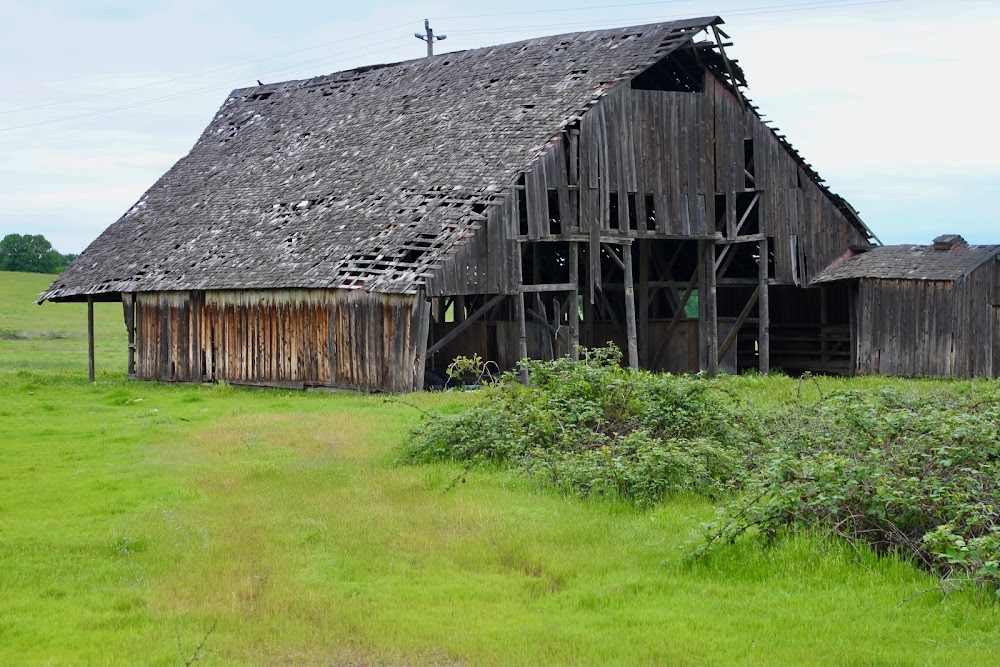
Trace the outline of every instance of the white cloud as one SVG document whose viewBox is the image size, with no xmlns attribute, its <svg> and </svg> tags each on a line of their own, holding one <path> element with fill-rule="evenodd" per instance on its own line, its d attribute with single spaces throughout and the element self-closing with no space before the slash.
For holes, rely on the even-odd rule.
<svg viewBox="0 0 1000 667">
<path fill-rule="evenodd" d="M 422 26 L 411 5 L 380 3 L 376 6 L 309 1 L 289 6 L 250 0 L 162 0 L 158 2 L 7 0 L 0 7 L 0 23 L 8 27 L 0 47 L 0 75 L 6 82 L 0 117 L 0 232 L 20 231 L 26 225 L 45 234 L 63 251 L 78 250 L 127 209 L 161 174 L 188 151 L 231 88 L 254 83 L 305 77 L 358 65 L 419 57 L 424 46 L 410 35 Z M 434 19 L 435 29 L 450 36 L 439 48 L 453 50 L 602 25 L 637 23 L 678 15 L 722 14 L 735 44 L 730 51 L 747 70 L 751 97 L 838 192 L 858 207 L 884 241 L 907 240 L 917 230 L 941 229 L 1000 241 L 1000 222 L 994 206 L 1000 174 L 1000 135 L 991 128 L 1000 93 L 986 70 L 993 56 L 991 42 L 954 26 L 972 26 L 977 34 L 995 34 L 1000 28 L 1000 7 L 990 1 L 928 2 L 917 0 L 820 10 L 741 14 L 748 7 L 779 4 L 751 0 L 685 1 L 658 6 L 516 14 L 569 6 L 516 0 L 503 7 L 480 0 L 459 3 L 450 0 L 422 6 L 421 14 L 449 17 L 501 13 L 498 17 Z M 7 132 L 3 129 L 172 96 L 185 95 L 133 108 Z M 326 43 L 324 47 L 156 86 L 150 84 Z M 11 110 L 139 86 L 136 90 L 16 113 Z"/>
</svg>

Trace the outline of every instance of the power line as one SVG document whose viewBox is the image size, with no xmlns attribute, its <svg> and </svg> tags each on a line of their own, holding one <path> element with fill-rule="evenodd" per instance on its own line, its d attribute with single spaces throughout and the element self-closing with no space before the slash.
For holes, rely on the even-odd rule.
<svg viewBox="0 0 1000 667">
<path fill-rule="evenodd" d="M 813 10 L 832 9 L 847 7 L 899 3 L 905 0 L 865 0 L 850 2 L 844 2 L 840 0 L 816 0 L 812 2 L 795 3 L 729 10 L 724 12 L 725 16 L 743 16 Z M 452 30 L 451 34 L 461 34 L 466 35 L 477 34 L 526 32 L 550 28 L 597 27 L 613 25 L 621 25 L 621 19 L 614 21 L 598 22 L 588 21 L 525 26 L 510 26 L 504 27 L 461 30 Z M 686 18 L 689 14 L 633 17 L 624 20 L 633 21 L 653 21 Z M 708 11 L 705 15 L 717 14 Z"/>
<path fill-rule="evenodd" d="M 115 90 L 68 99 L 9 110 L 0 111 L 0 116 L 88 100 L 167 84 L 243 67 L 254 64 L 318 49 L 328 46 L 401 28 L 412 23 L 411 21 L 397 25 L 341 39 L 249 61 L 167 79 Z"/>
<path fill-rule="evenodd" d="M 806 2 L 738 8 L 725 11 L 726 16 L 741 16 L 897 3 L 905 0 L 864 0 L 849 2 L 838 0 L 815 0 Z M 245 81 L 240 78 L 143 101 L 4 128 L 0 128 L 0 132 L 4 132 L 89 117 L 186 97 L 212 91 L 218 91 L 220 86 Z M 463 30 L 451 31 L 455 34 L 519 33 L 549 28 L 584 27 L 594 28 L 609 25 L 619 25 L 621 20 L 603 23 L 583 22 Z M 506 15 L 526 14 L 633 6 L 644 6 L 663 2 L 643 2 L 629 4 L 491 14 L 454 18 L 485 18 Z M 361 47 L 338 54 L 262 72 L 262 75 L 281 72 L 293 73 L 312 68 L 300 67 L 304 64 L 322 62 L 366 47 Z M 107 93 L 103 93 L 78 99 L 88 99 L 200 76 L 206 73 L 200 73 Z M 652 21 L 682 18 L 686 15 L 635 17 L 624 20 L 630 21 Z M 215 69 L 208 72 L 222 71 L 279 57 L 280 55 L 260 59 L 239 65 Z M 404 24 L 359 35 L 347 39 L 375 34 L 408 25 Z M 68 101 L 28 107 L 19 111 L 41 108 L 72 101 Z M 383 49 L 359 55 L 364 56 L 382 53 L 394 49 Z M 396 37 L 374 45 L 395 42 L 406 38 Z M 319 48 L 317 45 L 289 53 L 298 53 Z M 688 0 L 665 0 L 665 2 L 682 2 Z M 17 110 L 0 113 L 12 113 Z"/>
<path fill-rule="evenodd" d="M 241 78 L 164 96 L 118 106 L 107 108 L 19 125 L 0 128 L 0 132 L 4 132 L 90 117 L 149 105 L 159 102 L 168 101 L 210 92 L 219 92 L 219 86 L 245 80 Z M 393 50 L 393 48 L 387 48 L 358 55 L 362 56 L 373 55 Z M 401 36 L 375 44 L 381 44 L 400 41 L 407 38 Z M 284 67 L 267 73 L 288 70 L 288 67 Z M 306 70 L 312 67 L 292 70 L 288 73 Z M 343 59 L 330 64 L 346 61 L 350 59 Z"/>
<path fill-rule="evenodd" d="M 619 8 L 639 6 L 658 5 L 697 1 L 695 0 L 660 0 L 652 2 L 643 2 L 620 4 L 587 6 L 583 7 L 560 8 L 540 10 L 531 10 L 512 12 L 503 12 L 487 14 L 473 15 L 465 15 L 446 17 L 431 17 L 437 20 L 453 20 L 475 18 L 488 18 L 504 16 L 523 15 L 551 13 L 570 11 L 579 12 L 594 9 L 600 9 Z"/>
</svg>

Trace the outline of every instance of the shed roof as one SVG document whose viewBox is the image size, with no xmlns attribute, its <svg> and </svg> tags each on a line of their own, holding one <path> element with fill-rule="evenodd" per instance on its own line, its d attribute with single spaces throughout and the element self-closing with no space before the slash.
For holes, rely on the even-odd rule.
<svg viewBox="0 0 1000 667">
<path fill-rule="evenodd" d="M 832 268 L 827 269 L 813 280 L 813 284 L 863 278 L 954 281 L 965 277 L 993 256 L 1000 253 L 1000 245 L 972 245 L 962 244 L 947 250 L 935 249 L 934 245 L 896 245 L 875 247 L 851 258 Z"/>
<path fill-rule="evenodd" d="M 636 75 L 722 20 L 714 16 L 649 25 L 553 36 L 393 64 L 359 68 L 330 75 L 232 91 L 189 154 L 176 163 L 126 213 L 97 238 L 39 299 L 65 300 L 135 291 L 350 287 L 383 292 L 412 292 L 444 262 L 450 252 L 482 224 L 486 210 L 509 190 L 519 173 L 528 169 L 565 127 L 576 121 L 616 83 Z M 817 177 L 788 144 L 784 144 L 817 181 Z M 850 213 L 844 201 L 828 192 L 834 202 Z M 745 83 L 737 67 L 737 83 Z"/>
</svg>

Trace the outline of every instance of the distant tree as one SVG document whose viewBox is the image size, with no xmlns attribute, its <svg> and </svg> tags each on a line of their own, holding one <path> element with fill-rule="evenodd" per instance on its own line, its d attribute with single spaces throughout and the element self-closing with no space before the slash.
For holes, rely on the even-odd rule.
<svg viewBox="0 0 1000 667">
<path fill-rule="evenodd" d="M 31 235 L 9 234 L 0 241 L 0 270 L 42 273 L 56 273 L 65 268 L 66 262 L 63 255 L 53 249 L 50 242 L 41 235 Z"/>
</svg>

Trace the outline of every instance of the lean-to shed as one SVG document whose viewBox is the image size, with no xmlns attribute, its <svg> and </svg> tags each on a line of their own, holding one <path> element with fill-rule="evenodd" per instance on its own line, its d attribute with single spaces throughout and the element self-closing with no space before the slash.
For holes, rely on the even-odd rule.
<svg viewBox="0 0 1000 667">
<path fill-rule="evenodd" d="M 861 374 L 881 374 L 914 377 L 1000 378 L 1000 245 L 969 245 L 959 235 L 941 235 L 930 246 L 898 245 L 877 247 L 851 258 L 818 276 L 813 283 L 820 285 L 840 284 L 849 288 L 852 310 L 858 314 L 852 318 L 853 337 L 857 344 L 851 359 L 854 371 Z"/>
<path fill-rule="evenodd" d="M 455 355 L 476 353 L 508 369 L 520 358 L 575 354 L 578 346 L 617 341 L 632 366 L 676 371 L 758 368 L 849 370 L 848 292 L 837 284 L 807 290 L 810 281 L 851 247 L 867 246 L 874 238 L 850 205 L 834 194 L 777 130 L 765 124 L 745 95 L 745 81 L 716 16 L 683 21 L 555 36 L 233 91 L 194 147 L 91 245 L 40 300 L 121 300 L 129 336 L 129 376 L 146 379 L 339 386 L 400 391 L 424 386 L 425 368 L 444 368 Z"/>
</svg>

